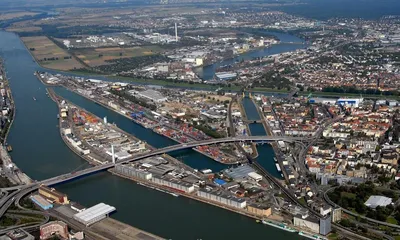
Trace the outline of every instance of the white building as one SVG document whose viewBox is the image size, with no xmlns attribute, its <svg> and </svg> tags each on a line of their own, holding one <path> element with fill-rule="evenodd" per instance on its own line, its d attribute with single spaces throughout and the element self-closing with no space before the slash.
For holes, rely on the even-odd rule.
<svg viewBox="0 0 400 240">
<path fill-rule="evenodd" d="M 202 189 L 197 192 L 198 196 L 209 200 L 223 204 L 231 207 L 238 208 L 245 208 L 246 206 L 246 200 L 241 198 L 235 197 L 236 196 L 226 194 L 220 191 L 214 191 L 207 189 Z"/>
<path fill-rule="evenodd" d="M 363 102 L 363 98 L 341 98 L 337 100 L 337 104 L 340 105 L 347 106 L 356 107 L 360 106 L 358 105 Z"/>
<path fill-rule="evenodd" d="M 110 213 L 116 210 L 116 208 L 112 206 L 102 203 L 100 203 L 83 211 L 74 215 L 73 218 L 86 226 L 88 226 L 97 222 L 107 217 L 109 213 Z"/>
<path fill-rule="evenodd" d="M 365 203 L 365 205 L 371 208 L 376 208 L 378 206 L 384 207 L 390 204 L 392 204 L 392 198 L 390 198 L 383 196 L 382 196 L 373 195 L 369 197 L 369 198 Z"/>
<path fill-rule="evenodd" d="M 136 96 L 153 101 L 153 102 L 160 103 L 166 101 L 168 99 L 159 92 L 155 90 L 149 89 L 147 90 L 139 92 L 141 91 L 137 91 L 133 90 L 129 91 L 129 93 L 134 96 Z"/>
</svg>

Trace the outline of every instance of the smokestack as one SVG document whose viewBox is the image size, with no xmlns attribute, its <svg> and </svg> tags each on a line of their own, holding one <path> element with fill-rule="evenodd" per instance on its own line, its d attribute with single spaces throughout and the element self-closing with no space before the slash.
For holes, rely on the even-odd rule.
<svg viewBox="0 0 400 240">
<path fill-rule="evenodd" d="M 111 145 L 112 159 L 113 164 L 115 164 L 115 160 L 114 147 L 115 146 Z"/>
<path fill-rule="evenodd" d="M 178 33 L 177 24 L 175 21 L 175 37 L 177 43 L 178 41 Z"/>
</svg>

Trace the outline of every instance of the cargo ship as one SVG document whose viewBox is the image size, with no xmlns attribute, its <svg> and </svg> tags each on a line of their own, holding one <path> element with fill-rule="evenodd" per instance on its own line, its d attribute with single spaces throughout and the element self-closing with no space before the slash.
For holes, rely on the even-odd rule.
<svg viewBox="0 0 400 240">
<path fill-rule="evenodd" d="M 264 220 L 260 221 L 264 224 L 274 227 L 278 228 L 285 231 L 292 232 L 299 232 L 296 229 L 288 227 L 288 226 L 282 223 L 277 223 L 267 220 L 262 219 Z"/>
<path fill-rule="evenodd" d="M 319 240 L 327 240 L 327 238 L 320 236 L 316 234 L 313 234 L 302 231 L 301 232 L 300 230 L 299 235 L 310 239 Z"/>
<path fill-rule="evenodd" d="M 162 189 L 157 188 L 149 185 L 143 184 L 139 182 L 138 183 L 138 184 L 152 189 L 157 190 L 161 192 L 163 192 L 171 195 L 175 197 L 177 197 L 180 195 L 172 192 L 166 191 Z"/>
</svg>

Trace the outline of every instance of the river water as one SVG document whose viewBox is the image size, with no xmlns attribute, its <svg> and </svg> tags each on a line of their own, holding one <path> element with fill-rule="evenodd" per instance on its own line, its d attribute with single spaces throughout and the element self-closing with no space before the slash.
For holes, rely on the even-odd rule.
<svg viewBox="0 0 400 240">
<path fill-rule="evenodd" d="M 204 80 L 208 80 L 213 79 L 216 69 L 222 66 L 234 64 L 235 62 L 239 62 L 242 60 L 249 60 L 260 57 L 268 56 L 281 53 L 293 51 L 297 49 L 302 49 L 308 46 L 304 44 L 304 40 L 292 35 L 282 33 L 270 32 L 265 31 L 266 34 L 274 35 L 280 39 L 280 43 L 273 45 L 269 47 L 261 48 L 254 50 L 248 52 L 237 56 L 234 58 L 225 60 L 214 64 L 201 67 L 194 69 L 200 78 Z"/>
<path fill-rule="evenodd" d="M 113 205 L 117 208 L 117 212 L 111 215 L 116 219 L 161 236 L 173 239 L 259 239 L 266 237 L 284 239 L 298 239 L 297 235 L 266 226 L 255 224 L 254 220 L 219 208 L 181 197 L 176 197 L 141 186 L 129 180 L 123 179 L 104 172 L 71 182 L 57 186 L 59 190 L 68 194 L 70 198 L 87 206 L 102 202 Z M 42 70 L 34 61 L 18 37 L 12 33 L 0 32 L 0 55 L 5 61 L 5 65 L 16 106 L 15 120 L 11 128 L 8 143 L 13 146 L 12 158 L 22 171 L 26 172 L 31 178 L 40 180 L 90 166 L 70 150 L 62 140 L 57 126 L 58 122 L 56 117 L 58 110 L 56 105 L 45 93 L 45 87 L 33 76 L 33 71 Z M 119 127 L 156 147 L 168 146 L 175 143 L 148 130 L 109 110 L 64 89 L 58 88 L 57 93 L 100 117 L 107 116 L 110 122 L 115 122 Z M 189 150 L 175 153 L 172 155 L 197 169 L 210 168 L 217 171 L 225 167 L 193 151 Z M 273 159 L 271 154 L 268 160 Z"/>
<path fill-rule="evenodd" d="M 257 145 L 258 156 L 255 160 L 260 163 L 261 166 L 265 169 L 273 176 L 279 179 L 282 179 L 281 173 L 277 170 L 274 159 L 275 154 L 272 147 L 268 144 L 264 144 L 260 145 Z M 243 106 L 246 112 L 246 115 L 249 120 L 260 120 L 261 118 L 257 110 L 257 107 L 251 99 L 245 96 L 242 101 Z M 250 123 L 249 126 L 250 134 L 253 136 L 260 136 L 267 135 L 263 124 L 259 123 Z"/>
</svg>

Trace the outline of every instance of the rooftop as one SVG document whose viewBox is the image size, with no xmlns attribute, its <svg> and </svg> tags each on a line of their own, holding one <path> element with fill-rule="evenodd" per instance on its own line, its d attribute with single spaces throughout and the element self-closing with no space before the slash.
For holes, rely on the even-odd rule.
<svg viewBox="0 0 400 240">
<path fill-rule="evenodd" d="M 100 203 L 87 209 L 81 212 L 74 215 L 74 217 L 83 222 L 88 222 L 98 217 L 103 215 L 108 214 L 116 210 L 116 208 L 112 206 L 102 203 Z"/>
<path fill-rule="evenodd" d="M 373 195 L 369 197 L 369 198 L 365 203 L 365 205 L 372 208 L 376 208 L 378 206 L 386 206 L 392 203 L 392 198 L 390 198 L 383 196 L 381 196 Z"/>
</svg>

